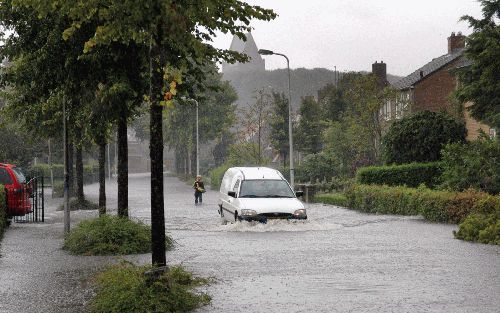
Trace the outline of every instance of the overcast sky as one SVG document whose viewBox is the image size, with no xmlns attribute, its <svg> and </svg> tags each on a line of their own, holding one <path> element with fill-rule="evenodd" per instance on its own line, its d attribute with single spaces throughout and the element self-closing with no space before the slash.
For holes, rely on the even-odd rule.
<svg viewBox="0 0 500 313">
<path fill-rule="evenodd" d="M 383 60 L 387 65 L 388 74 L 406 76 L 434 58 L 447 53 L 447 38 L 453 32 L 461 32 L 467 36 L 471 31 L 466 22 L 458 22 L 461 16 L 466 14 L 481 18 L 481 6 L 477 0 L 297 0 L 246 0 L 247 3 L 273 9 L 279 16 L 271 22 L 256 21 L 251 24 L 254 28 L 252 33 L 258 47 L 285 54 L 289 57 L 291 68 L 313 68 L 320 67 L 345 71 L 369 71 L 373 62 Z M 266 56 L 266 69 L 286 68 L 286 61 L 280 56 Z M 215 47 L 228 49 L 233 36 L 221 34 L 213 41 Z"/>
</svg>

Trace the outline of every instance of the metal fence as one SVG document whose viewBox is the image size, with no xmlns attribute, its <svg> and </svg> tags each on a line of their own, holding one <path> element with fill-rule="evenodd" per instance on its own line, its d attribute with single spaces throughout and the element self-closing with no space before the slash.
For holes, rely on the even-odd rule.
<svg viewBox="0 0 500 313">
<path fill-rule="evenodd" d="M 44 222 L 44 215 L 45 211 L 44 202 L 44 188 L 43 175 L 40 176 L 35 176 L 28 181 L 20 190 L 15 190 L 15 192 L 7 192 L 7 207 L 8 211 L 23 210 L 26 214 L 13 217 L 13 221 L 18 223 L 35 222 Z"/>
</svg>

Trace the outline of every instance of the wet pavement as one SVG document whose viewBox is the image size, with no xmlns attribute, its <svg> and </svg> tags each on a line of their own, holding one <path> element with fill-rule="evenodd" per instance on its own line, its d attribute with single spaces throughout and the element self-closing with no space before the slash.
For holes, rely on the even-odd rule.
<svg viewBox="0 0 500 313">
<path fill-rule="evenodd" d="M 432 224 L 418 217 L 404 217 L 388 215 L 369 215 L 332 206 L 313 204 L 308 207 L 308 220 L 297 222 L 273 221 L 267 224 L 241 223 L 222 225 L 217 214 L 217 192 L 206 191 L 203 205 L 195 206 L 192 188 L 173 177 L 165 177 L 165 207 L 166 229 L 177 243 L 175 250 L 166 253 L 168 264 L 181 264 L 198 275 L 215 278 L 215 283 L 202 289 L 213 297 L 212 303 L 196 312 L 474 312 L 500 312 L 500 247 L 468 243 L 452 238 L 456 225 Z M 51 212 L 47 224 L 15 224 L 8 230 L 0 247 L 0 312 L 79 312 L 92 294 L 88 279 L 91 274 L 117 258 L 70 256 L 60 250 L 62 239 L 62 212 Z M 149 175 L 130 175 L 129 204 L 131 217 L 150 223 Z M 116 182 L 107 185 L 108 205 L 116 208 Z M 98 186 L 94 184 L 86 187 L 88 199 L 97 199 Z M 150 254 L 128 258 L 137 263 L 150 263 Z M 86 218 L 96 212 L 72 212 L 72 218 Z"/>
</svg>

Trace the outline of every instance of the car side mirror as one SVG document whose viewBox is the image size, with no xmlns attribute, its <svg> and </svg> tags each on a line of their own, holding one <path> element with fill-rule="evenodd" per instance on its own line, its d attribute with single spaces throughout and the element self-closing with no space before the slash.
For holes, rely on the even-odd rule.
<svg viewBox="0 0 500 313">
<path fill-rule="evenodd" d="M 232 191 L 228 191 L 228 196 L 235 198 L 236 198 L 236 192 Z"/>
<path fill-rule="evenodd" d="M 296 196 L 298 197 L 302 197 L 304 194 L 304 192 L 302 191 L 295 191 Z"/>
</svg>

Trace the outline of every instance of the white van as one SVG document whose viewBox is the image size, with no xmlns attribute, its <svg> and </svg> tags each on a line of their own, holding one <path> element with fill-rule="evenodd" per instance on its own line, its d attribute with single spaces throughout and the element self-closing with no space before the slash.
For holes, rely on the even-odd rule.
<svg viewBox="0 0 500 313">
<path fill-rule="evenodd" d="M 302 202 L 297 199 L 297 196 L 303 196 L 301 191 L 294 192 L 282 174 L 277 170 L 265 167 L 234 167 L 228 169 L 225 173 L 221 183 L 219 201 L 219 213 L 225 222 L 242 221 L 240 220 L 267 222 L 268 219 L 307 219 L 307 215 L 306 210 Z"/>
</svg>

